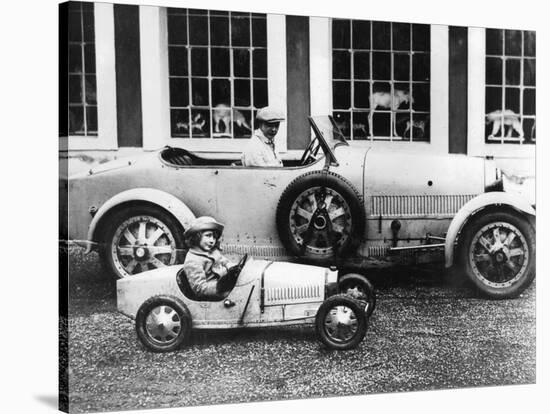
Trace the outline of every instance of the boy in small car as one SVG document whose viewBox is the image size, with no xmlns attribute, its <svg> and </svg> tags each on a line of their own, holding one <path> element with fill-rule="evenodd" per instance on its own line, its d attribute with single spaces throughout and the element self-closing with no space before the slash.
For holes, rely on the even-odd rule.
<svg viewBox="0 0 550 414">
<path fill-rule="evenodd" d="M 216 300 L 220 300 L 226 297 L 233 286 L 236 278 L 239 275 L 229 270 L 235 265 L 228 259 L 221 254 L 219 246 L 221 236 L 223 232 L 224 225 L 218 222 L 212 217 L 204 216 L 195 219 L 191 224 L 184 234 L 189 250 L 186 256 L 183 267 L 191 288 L 198 298 Z"/>
</svg>

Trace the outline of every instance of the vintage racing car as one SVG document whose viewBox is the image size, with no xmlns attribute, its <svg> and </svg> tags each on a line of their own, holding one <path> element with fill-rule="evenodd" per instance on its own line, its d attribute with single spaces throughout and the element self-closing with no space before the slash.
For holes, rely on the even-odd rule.
<svg viewBox="0 0 550 414">
<path fill-rule="evenodd" d="M 257 257 L 325 265 L 335 265 L 344 273 L 351 270 L 361 272 L 370 265 L 438 261 L 445 261 L 446 268 L 457 264 L 481 292 L 495 298 L 518 296 L 535 278 L 535 201 L 525 190 L 534 177 L 526 179 L 505 175 L 491 159 L 455 154 L 432 154 L 416 151 L 388 151 L 378 147 L 350 147 L 330 116 L 309 118 L 314 136 L 300 160 L 284 162 L 284 168 L 243 167 L 231 159 L 207 158 L 180 148 L 166 147 L 157 151 L 105 163 L 70 177 L 68 181 L 69 218 L 68 239 L 85 241 L 89 250 L 96 248 L 109 270 L 120 278 L 182 262 L 185 254 L 183 232 L 193 218 L 204 215 L 212 216 L 226 224 L 224 248 L 227 253 L 241 254 L 249 253 Z"/>
<path fill-rule="evenodd" d="M 182 265 L 164 267 L 117 281 L 117 305 L 120 312 L 135 320 L 137 336 L 146 348 L 155 352 L 164 352 L 176 350 L 189 336 L 192 329 L 228 329 L 235 328 L 314 324 L 320 341 L 332 349 L 342 350 L 356 347 L 365 336 L 369 318 L 375 307 L 375 293 L 370 283 L 365 277 L 355 274 L 343 275 L 338 283 L 336 270 L 317 266 L 249 259 L 246 254 L 234 269 L 239 275 L 227 298 L 216 301 L 198 299 L 190 287 Z"/>
</svg>

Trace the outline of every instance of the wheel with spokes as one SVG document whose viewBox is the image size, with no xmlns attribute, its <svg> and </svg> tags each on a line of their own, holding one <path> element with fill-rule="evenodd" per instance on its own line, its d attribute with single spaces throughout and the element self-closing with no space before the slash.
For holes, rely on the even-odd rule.
<svg viewBox="0 0 550 414">
<path fill-rule="evenodd" d="M 338 283 L 338 291 L 343 294 L 350 296 L 355 299 L 366 302 L 369 304 L 365 316 L 370 317 L 376 306 L 376 297 L 373 285 L 370 282 L 365 276 L 353 273 L 349 273 L 339 278 Z"/>
<path fill-rule="evenodd" d="M 362 340 L 366 334 L 368 317 L 365 312 L 365 303 L 352 298 L 346 295 L 340 294 L 327 298 L 321 305 L 317 312 L 316 319 L 316 331 L 321 342 L 331 349 L 342 350 L 346 350 L 356 347 Z"/>
<path fill-rule="evenodd" d="M 188 337 L 191 329 L 191 316 L 189 311 L 185 305 L 177 299 L 166 296 L 155 296 L 144 302 L 139 309 L 136 316 L 136 330 L 138 338 L 146 348 L 154 352 L 169 352 L 179 348 Z"/>
<path fill-rule="evenodd" d="M 506 212 L 493 212 L 474 219 L 463 232 L 460 250 L 460 258 L 468 277 L 478 289 L 488 296 L 495 298 L 507 298 L 516 297 L 528 287 L 535 277 L 535 231 L 527 220 L 517 215 Z"/>
<path fill-rule="evenodd" d="M 124 208 L 110 219 L 105 234 L 102 252 L 102 259 L 112 273 L 118 278 L 128 277 L 142 272 L 180 263 L 183 259 L 184 255 L 182 250 L 184 246 L 183 236 L 183 230 L 177 221 L 171 216 L 159 208 L 148 206 L 141 206 L 133 208 Z"/>
<path fill-rule="evenodd" d="M 282 195 L 277 208 L 277 226 L 280 237 L 285 247 L 294 255 L 321 263 L 329 261 L 335 257 L 344 256 L 352 251 L 359 243 L 363 235 L 365 223 L 365 213 L 362 201 L 356 189 L 344 178 L 331 172 L 323 171 L 313 171 L 298 177 L 286 188 Z"/>
</svg>

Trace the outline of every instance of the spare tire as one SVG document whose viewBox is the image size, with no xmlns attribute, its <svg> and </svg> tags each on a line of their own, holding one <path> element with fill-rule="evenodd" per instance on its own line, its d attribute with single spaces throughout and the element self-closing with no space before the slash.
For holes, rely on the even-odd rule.
<svg viewBox="0 0 550 414">
<path fill-rule="evenodd" d="M 312 171 L 298 177 L 290 183 L 283 193 L 278 204 L 276 218 L 279 235 L 283 244 L 292 255 L 304 258 L 317 263 L 326 263 L 337 257 L 343 257 L 354 251 L 362 239 L 365 227 L 365 210 L 359 192 L 345 179 L 339 175 L 328 171 Z"/>
</svg>

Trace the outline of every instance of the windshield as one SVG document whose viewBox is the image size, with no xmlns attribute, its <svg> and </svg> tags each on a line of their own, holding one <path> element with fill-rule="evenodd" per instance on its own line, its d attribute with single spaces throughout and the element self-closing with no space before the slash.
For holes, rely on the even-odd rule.
<svg viewBox="0 0 550 414">
<path fill-rule="evenodd" d="M 337 145 L 349 145 L 343 135 L 340 131 L 332 117 L 333 116 L 328 116 L 319 116 L 311 117 L 311 121 L 314 123 L 322 137 L 330 149 L 334 149 Z"/>
</svg>

